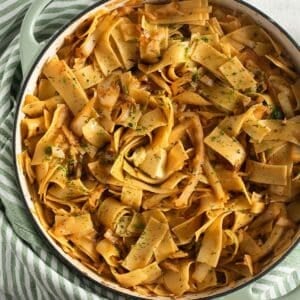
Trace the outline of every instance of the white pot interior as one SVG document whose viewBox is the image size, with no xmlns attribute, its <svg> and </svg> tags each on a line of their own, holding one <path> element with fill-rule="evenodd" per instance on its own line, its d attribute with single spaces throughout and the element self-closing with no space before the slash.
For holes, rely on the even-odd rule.
<svg viewBox="0 0 300 300">
<path fill-rule="evenodd" d="M 49 45 L 37 62 L 33 71 L 28 78 L 26 86 L 21 97 L 19 109 L 16 116 L 17 120 L 15 140 L 15 151 L 16 155 L 22 152 L 22 143 L 20 127 L 21 120 L 23 119 L 24 115 L 21 111 L 24 99 L 26 94 L 32 94 L 36 87 L 36 83 L 45 62 L 51 57 L 55 55 L 57 50 L 61 47 L 64 41 L 64 37 L 71 34 L 78 26 L 81 23 L 90 16 L 101 9 L 106 9 L 108 5 L 107 4 L 103 4 L 90 11 L 78 19 L 62 32 L 59 35 L 51 45 Z M 102 278 L 79 262 L 78 260 L 74 259 L 65 253 L 60 246 L 57 245 L 47 233 L 40 223 L 35 210 L 28 187 L 26 179 L 22 171 L 20 166 L 17 166 L 17 170 L 22 190 L 27 204 L 40 230 L 59 254 L 77 269 L 84 273 L 90 278 L 99 283 L 105 286 L 131 296 L 141 297 L 138 293 L 122 287 L 115 283 Z M 284 47 L 299 71 L 300 71 L 300 59 L 299 50 L 283 32 L 269 20 L 259 13 L 243 3 L 240 3 L 234 0 L 211 0 L 211 2 L 239 11 L 243 12 L 249 15 L 260 25 L 273 35 L 274 38 Z M 232 285 L 231 287 L 218 288 L 218 290 L 210 292 L 203 292 L 196 294 L 185 295 L 183 299 L 197 299 L 212 296 L 216 296 L 233 289 Z M 235 286 L 240 286 L 250 280 L 248 278 L 238 282 Z M 271 265 L 280 259 L 280 257 L 276 257 L 270 265 Z M 171 299 L 167 297 L 157 297 L 157 299 Z M 119 1 L 118 7 L 122 5 L 122 1 Z M 142 297 L 146 299 L 151 299 L 152 297 Z M 294 242 L 300 235 L 299 233 Z"/>
</svg>

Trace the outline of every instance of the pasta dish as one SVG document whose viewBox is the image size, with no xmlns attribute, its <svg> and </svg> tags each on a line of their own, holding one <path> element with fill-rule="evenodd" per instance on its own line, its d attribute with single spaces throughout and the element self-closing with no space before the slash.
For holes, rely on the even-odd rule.
<svg viewBox="0 0 300 300">
<path fill-rule="evenodd" d="M 300 191 L 300 79 L 293 65 L 281 46 L 261 27 L 246 15 L 210 3 L 206 0 L 190 0 L 153 4 L 129 0 L 124 6 L 99 11 L 84 21 L 65 41 L 56 54 L 45 63 L 34 93 L 26 96 L 22 111 L 24 115 L 21 124 L 23 151 L 19 156 L 41 224 L 64 251 L 104 278 L 136 291 L 142 295 L 179 296 L 229 285 L 242 278 L 248 278 L 258 273 L 271 261 L 286 250 L 297 232 L 300 219 L 300 202 L 296 198 Z"/>
</svg>

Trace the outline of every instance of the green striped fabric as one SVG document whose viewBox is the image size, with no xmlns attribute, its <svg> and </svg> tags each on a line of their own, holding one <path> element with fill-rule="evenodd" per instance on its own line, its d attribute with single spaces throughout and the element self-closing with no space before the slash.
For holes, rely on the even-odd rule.
<svg viewBox="0 0 300 300">
<path fill-rule="evenodd" d="M 31 0 L 0 0 L 0 7 L 0 155 L 0 248 L 0 299 L 47 300 L 91 299 L 95 300 L 106 299 L 124 299 L 124 297 L 107 290 L 79 276 L 61 262 L 45 244 L 36 231 L 26 210 L 19 190 L 16 184 L 12 160 L 12 132 L 16 98 L 22 79 L 19 54 L 19 31 L 23 17 L 30 4 Z M 272 299 L 285 295 L 300 284 L 300 247 L 298 246 L 287 259 L 275 269 L 251 286 L 251 291 L 254 298 L 263 300 Z M 47 39 L 59 28 L 84 8 L 96 2 L 96 0 L 54 0 L 44 11 L 37 22 L 35 30 L 37 38 L 41 41 Z M 223 298 L 231 300 L 231 295 Z"/>
</svg>

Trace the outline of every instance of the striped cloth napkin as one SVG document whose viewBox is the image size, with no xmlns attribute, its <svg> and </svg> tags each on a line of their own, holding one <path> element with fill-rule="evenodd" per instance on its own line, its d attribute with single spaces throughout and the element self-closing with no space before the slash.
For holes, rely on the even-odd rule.
<svg viewBox="0 0 300 300">
<path fill-rule="evenodd" d="M 12 132 L 16 100 L 22 78 L 19 53 L 19 32 L 23 17 L 30 5 L 31 0 L 0 0 L 0 7 L 0 156 L 0 289 L 0 299 L 49 300 L 55 299 L 64 300 L 90 299 L 94 300 L 107 299 L 125 299 L 124 297 L 107 290 L 78 275 L 74 271 L 62 264 L 39 236 L 33 225 L 25 207 L 19 190 L 16 184 L 12 154 Z M 277 298 L 286 294 L 297 287 L 300 283 L 300 247 L 298 246 L 279 266 L 251 286 L 253 299 L 269 300 Z M 36 35 L 39 41 L 45 40 L 70 19 L 88 6 L 96 2 L 98 0 L 54 0 L 43 12 L 36 25 Z M 227 300 L 235 299 L 234 294 L 223 298 Z"/>
</svg>

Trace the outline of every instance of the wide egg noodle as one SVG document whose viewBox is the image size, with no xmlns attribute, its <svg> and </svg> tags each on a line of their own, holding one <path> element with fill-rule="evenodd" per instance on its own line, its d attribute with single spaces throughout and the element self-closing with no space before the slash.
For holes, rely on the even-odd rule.
<svg viewBox="0 0 300 300">
<path fill-rule="evenodd" d="M 187 61 L 187 56 L 188 44 L 185 42 L 174 42 L 174 43 L 170 45 L 168 49 L 165 51 L 161 61 L 158 63 L 150 66 L 140 65 L 139 68 L 144 72 L 147 74 L 152 73 L 167 66 L 172 65 L 177 65 L 181 63 L 183 63 Z"/>
<path fill-rule="evenodd" d="M 150 264 L 143 268 L 136 269 L 130 272 L 126 273 L 119 274 L 116 270 L 112 269 L 112 273 L 118 282 L 119 282 L 125 287 L 132 287 L 145 283 L 150 283 L 154 281 L 159 277 L 161 276 L 162 272 L 157 262 L 152 262 L 154 263 Z"/>
<path fill-rule="evenodd" d="M 208 106 L 212 104 L 198 94 L 196 93 L 185 91 L 187 92 L 184 92 L 175 96 L 172 100 L 177 102 L 181 104 L 187 104 L 203 106 Z"/>
<path fill-rule="evenodd" d="M 244 161 L 246 156 L 245 150 L 244 149 L 237 139 L 231 137 L 227 135 L 224 131 L 217 127 L 216 127 L 212 133 L 208 136 L 204 140 L 206 144 L 207 145 L 226 159 L 235 167 L 239 167 Z"/>
<path fill-rule="evenodd" d="M 130 187 L 125 187 L 125 185 L 122 189 L 121 200 L 124 204 L 128 205 L 138 210 L 140 210 L 139 209 L 141 205 L 143 195 L 143 191 L 142 190 Z"/>
<path fill-rule="evenodd" d="M 52 154 L 52 150 L 47 151 L 49 150 L 47 149 L 52 149 L 58 131 L 66 120 L 68 112 L 65 105 L 63 104 L 59 104 L 54 114 L 50 127 L 43 136 L 38 142 L 36 146 L 34 154 L 32 160 L 32 165 L 37 165 L 42 163 L 48 159 Z"/>
<path fill-rule="evenodd" d="M 163 239 L 159 244 L 157 248 L 154 250 L 154 254 L 155 258 L 158 263 L 165 260 L 166 259 L 177 252 L 178 250 L 177 244 L 175 243 L 170 231 L 169 232 L 168 230 Z"/>
<path fill-rule="evenodd" d="M 60 60 L 56 57 L 50 59 L 44 67 L 43 72 L 54 87 L 64 100 L 74 115 L 77 115 L 78 113 L 84 106 L 88 101 L 87 97 L 79 82 L 73 72 L 65 62 L 65 61 Z"/>
<path fill-rule="evenodd" d="M 229 61 L 219 67 L 219 69 L 233 87 L 238 90 L 247 90 L 245 89 L 255 90 L 256 88 L 256 82 L 253 77 L 254 77 L 242 64 L 236 56 Z"/>
<path fill-rule="evenodd" d="M 223 236 L 222 225 L 224 218 L 229 214 L 228 213 L 224 214 L 223 214 L 215 219 L 205 232 L 204 235 L 200 249 L 197 256 L 197 261 L 203 263 L 205 263 L 213 267 L 216 267 L 221 254 L 222 248 L 222 242 Z"/>
<path fill-rule="evenodd" d="M 120 18 L 115 18 L 111 15 L 106 15 L 103 20 L 101 24 L 101 33 L 98 35 L 100 36 L 95 47 L 95 51 L 94 52 L 96 60 L 101 70 L 105 76 L 109 75 L 113 71 L 118 68 L 122 67 L 122 63 L 121 63 L 111 45 L 110 38 L 115 27 L 116 27 L 121 23 L 122 19 Z"/>
<path fill-rule="evenodd" d="M 119 51 L 122 62 L 122 63 L 127 71 L 128 70 L 134 66 L 135 62 L 137 59 L 137 38 L 136 36 L 136 40 L 126 41 L 125 42 L 122 29 L 122 25 L 127 24 L 133 24 L 130 20 L 126 18 L 122 18 L 121 23 L 116 26 L 112 32 L 112 37 Z"/>
<path fill-rule="evenodd" d="M 172 3 L 159 5 L 145 4 L 145 12 L 154 17 L 151 17 L 150 22 L 158 24 L 188 23 L 195 24 L 203 24 L 203 21 L 208 18 L 208 14 L 211 10 L 211 7 L 208 6 L 208 0 L 202 0 L 195 3 L 192 1 L 183 1 L 176 3 Z"/>
<path fill-rule="evenodd" d="M 237 91 L 226 85 L 227 86 L 225 86 L 221 84 L 216 84 L 212 87 L 204 85 L 203 85 L 201 89 L 201 94 L 206 98 L 213 103 L 213 105 L 217 107 L 219 110 L 227 112 L 233 112 L 237 110 L 237 109 L 240 105 L 249 103 L 250 99 L 245 95 Z"/>
<path fill-rule="evenodd" d="M 119 252 L 115 245 L 111 244 L 113 243 L 106 239 L 102 239 L 104 240 L 99 241 L 96 247 L 96 251 L 100 254 L 101 254 L 109 266 L 116 267 L 117 265 L 117 260 L 119 256 Z"/>
<path fill-rule="evenodd" d="M 99 83 L 103 80 L 103 75 L 98 68 L 92 65 L 88 65 L 84 67 L 75 71 L 74 72 L 75 75 L 80 84 L 83 88 L 83 89 L 87 89 L 98 84 Z"/>
<path fill-rule="evenodd" d="M 101 204 L 98 210 L 98 215 L 99 221 L 107 227 L 113 230 L 114 230 L 120 218 L 130 212 L 128 206 L 122 204 L 113 198 L 106 198 Z"/>
<path fill-rule="evenodd" d="M 176 295 L 180 296 L 190 288 L 189 282 L 190 272 L 189 270 L 192 263 L 193 262 L 186 260 L 188 261 L 182 261 L 179 266 L 179 270 L 180 271 L 176 272 L 169 270 L 166 272 L 163 278 L 166 288 Z"/>
<path fill-rule="evenodd" d="M 153 254 L 153 250 L 157 247 L 164 237 L 166 233 L 168 228 L 166 224 L 159 222 L 151 217 L 144 231 L 139 238 L 136 244 L 132 248 L 129 253 L 126 257 L 122 264 L 122 266 L 131 271 L 140 268 L 144 267 L 149 264 L 150 261 Z"/>
<path fill-rule="evenodd" d="M 268 184 L 273 184 L 286 185 L 287 183 L 287 166 L 285 165 L 274 165 L 259 163 L 248 159 L 247 164 L 247 172 L 249 175 L 249 180 L 251 181 Z"/>
<path fill-rule="evenodd" d="M 209 44 L 202 41 L 198 41 L 195 47 L 191 56 L 192 60 L 193 60 L 199 63 L 205 67 L 217 76 L 221 78 L 222 78 L 222 74 L 220 73 L 219 68 L 226 63 L 227 63 L 228 59 L 227 56 L 222 53 L 218 51 L 213 47 L 209 45 Z"/>
</svg>

